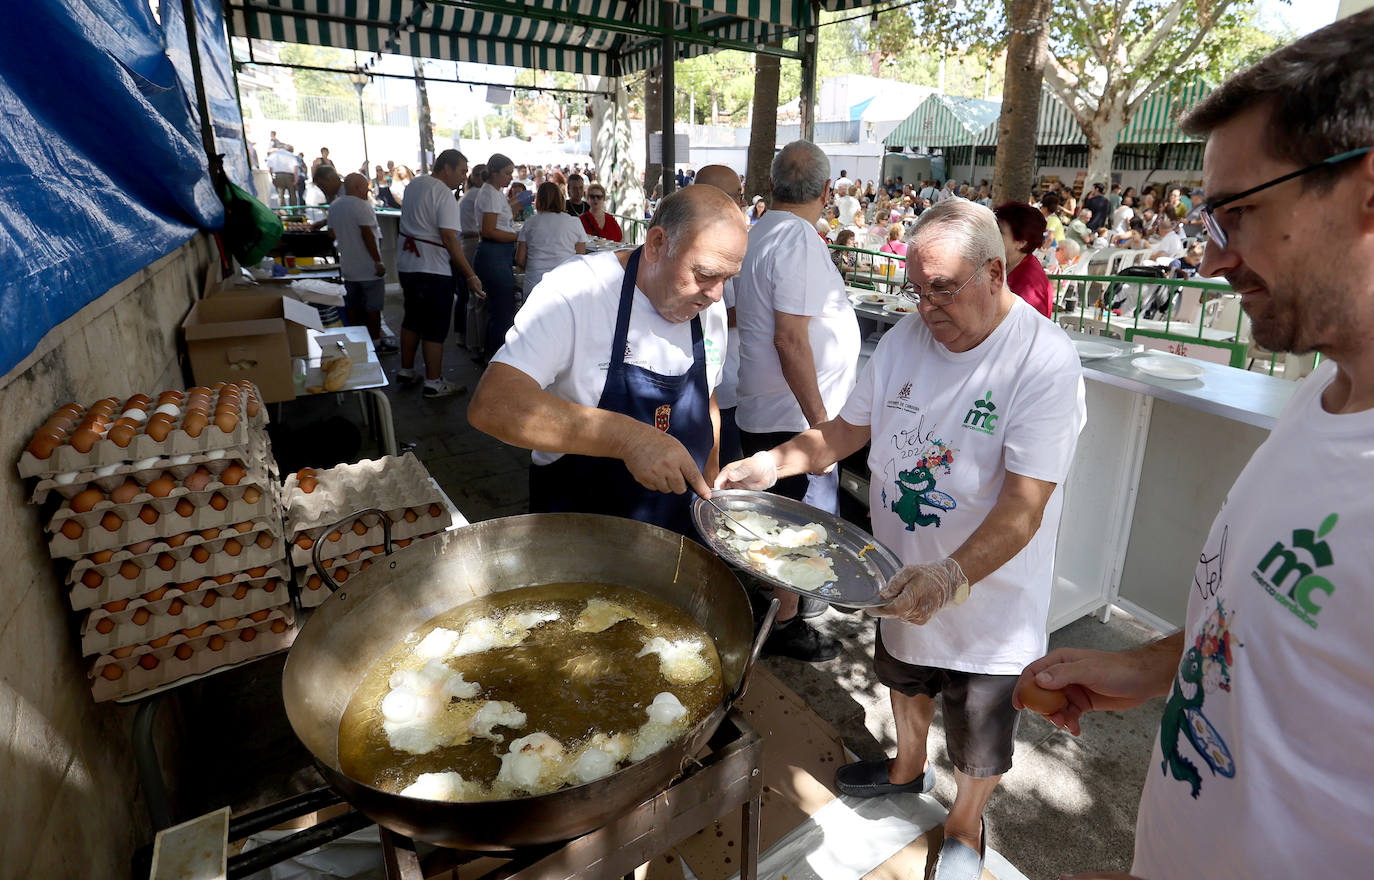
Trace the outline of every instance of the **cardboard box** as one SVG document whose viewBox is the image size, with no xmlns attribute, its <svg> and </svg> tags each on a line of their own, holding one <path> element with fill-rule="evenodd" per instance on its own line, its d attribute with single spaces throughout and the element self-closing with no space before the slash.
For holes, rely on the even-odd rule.
<svg viewBox="0 0 1374 880">
<path fill-rule="evenodd" d="M 295 399 L 291 358 L 307 355 L 307 329 L 323 329 L 316 309 L 287 296 L 242 294 L 231 296 L 217 296 L 202 300 L 194 306 L 182 325 L 196 382 L 206 385 L 219 381 L 252 380 L 258 387 L 265 403 Z"/>
</svg>

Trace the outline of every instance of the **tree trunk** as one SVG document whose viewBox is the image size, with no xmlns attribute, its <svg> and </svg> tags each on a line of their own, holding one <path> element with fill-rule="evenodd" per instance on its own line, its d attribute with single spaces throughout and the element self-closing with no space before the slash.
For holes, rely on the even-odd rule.
<svg viewBox="0 0 1374 880">
<path fill-rule="evenodd" d="M 773 55 L 758 54 L 756 58 L 756 74 L 753 100 L 750 143 L 748 151 L 745 190 L 746 199 L 752 200 L 754 195 L 762 195 L 767 199 L 771 193 L 770 166 L 776 150 L 778 101 L 780 72 L 780 59 Z"/>
<path fill-rule="evenodd" d="M 419 123 L 420 153 L 420 165 L 422 173 L 429 174 L 430 164 L 435 154 L 431 113 L 421 59 L 417 57 L 412 61 L 417 91 L 417 99 Z"/>
<path fill-rule="evenodd" d="M 1114 152 L 1126 123 L 1126 108 L 1104 102 L 1092 120 L 1093 124 L 1086 136 L 1089 144 L 1088 164 L 1084 185 L 1084 192 L 1089 192 L 1095 182 L 1102 182 L 1105 188 L 1109 189 Z"/>
<path fill-rule="evenodd" d="M 645 146 L 646 150 L 645 161 L 644 192 L 651 197 L 655 189 L 661 185 L 662 169 L 661 162 L 654 161 L 652 147 L 653 133 L 662 131 L 662 102 L 663 98 L 661 68 L 654 68 L 648 72 L 644 80 Z"/>
<path fill-rule="evenodd" d="M 1053 9 L 1053 0 L 1008 0 L 1007 18 L 1011 31 L 1007 51 L 1003 102 L 999 119 L 992 194 L 993 204 L 1009 201 L 1029 202 L 1031 195 L 1034 171 L 1036 128 L 1044 71 L 1048 58 L 1046 22 Z M 1034 24 L 1041 24 L 1032 33 L 1022 33 Z"/>
<path fill-rule="evenodd" d="M 591 88 L 597 91 L 614 90 L 615 96 L 613 100 L 599 95 L 590 99 L 592 118 L 591 156 L 598 170 L 598 178 L 608 192 L 608 211 L 625 217 L 642 218 L 644 214 L 645 198 L 632 147 L 633 139 L 628 120 L 628 96 L 622 79 L 594 78 Z M 628 243 L 634 230 L 626 229 Z"/>
</svg>

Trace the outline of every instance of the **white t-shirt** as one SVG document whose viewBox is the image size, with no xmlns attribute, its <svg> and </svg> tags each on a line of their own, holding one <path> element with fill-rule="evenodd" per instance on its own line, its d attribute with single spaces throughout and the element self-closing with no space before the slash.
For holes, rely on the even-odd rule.
<svg viewBox="0 0 1374 880">
<path fill-rule="evenodd" d="M 267 157 L 268 168 L 275 173 L 296 173 L 298 168 L 297 158 L 288 151 L 278 149 L 270 152 Z"/>
<path fill-rule="evenodd" d="M 370 202 L 351 195 L 340 194 L 330 206 L 328 212 L 328 226 L 333 231 L 337 248 L 339 252 L 341 273 L 345 281 L 369 281 L 377 279 L 373 258 L 364 245 L 361 230 L 365 227 L 370 229 L 380 254 L 380 230 L 373 206 Z"/>
<path fill-rule="evenodd" d="M 841 227 L 852 225 L 855 212 L 860 210 L 859 200 L 852 196 L 847 196 L 838 197 L 835 202 L 838 211 Z"/>
<path fill-rule="evenodd" d="M 576 254 L 576 244 L 586 244 L 589 239 L 579 219 L 562 212 L 540 212 L 525 223 L 519 231 L 517 241 L 526 242 L 526 266 L 524 278 L 523 293 L 526 298 L 548 271 Z"/>
<path fill-rule="evenodd" d="M 739 372 L 737 423 L 742 430 L 754 433 L 806 430 L 809 426 L 793 392 L 785 380 L 774 344 L 775 312 L 811 317 L 808 328 L 819 388 L 828 418 L 837 415 L 853 387 L 861 342 L 856 316 L 828 249 L 808 222 L 785 211 L 769 211 L 751 229 L 745 258 L 736 282 L 736 310 L 741 356 Z"/>
<path fill-rule="evenodd" d="M 923 627 L 887 618 L 881 622 L 884 644 L 893 656 L 908 663 L 984 674 L 1013 675 L 1044 654 L 1057 532 L 1062 508 L 1062 488 L 1086 414 L 1081 366 L 1067 334 L 1019 298 L 989 337 L 970 351 L 954 353 L 934 339 L 919 316 L 908 316 L 883 336 L 839 416 L 852 425 L 870 425 L 870 508 L 874 535 L 906 564 L 938 561 L 956 550 L 987 519 L 1008 472 L 1059 484 L 1048 501 L 1037 533 L 1019 553 L 975 586 L 965 604 L 943 608 Z"/>
<path fill-rule="evenodd" d="M 1134 874 L 1153 880 L 1170 878 L 1355 877 L 1370 876 L 1370 830 L 1374 825 L 1374 666 L 1374 543 L 1368 539 L 1374 527 L 1374 410 L 1336 416 L 1323 410 L 1319 398 L 1335 376 L 1335 364 L 1327 361 L 1301 384 L 1270 434 L 1237 478 L 1206 539 L 1189 591 L 1183 659 L 1166 704 L 1138 812 Z"/>
<path fill-rule="evenodd" d="M 841 187 L 852 187 L 853 183 L 850 179 L 844 176 L 841 176 L 834 181 L 833 188 L 838 192 Z"/>
<path fill-rule="evenodd" d="M 624 273 L 615 251 L 575 257 L 552 270 L 516 315 L 515 323 L 492 361 L 507 364 L 532 377 L 542 388 L 567 401 L 591 407 L 598 406 L 607 376 Z M 691 322 L 672 323 L 662 317 L 642 291 L 636 287 L 628 331 L 625 363 L 665 375 L 684 375 L 692 365 Z M 718 302 L 699 313 L 704 338 L 708 391 L 720 384 L 727 338 L 727 320 L 724 302 Z M 534 464 L 548 464 L 561 455 L 537 450 L 531 455 Z"/>
<path fill-rule="evenodd" d="M 1172 231 L 1162 236 L 1156 244 L 1151 247 L 1151 252 L 1162 252 L 1169 257 L 1176 257 L 1182 254 L 1184 249 L 1182 240 L 1177 232 Z"/>
<path fill-rule="evenodd" d="M 398 227 L 397 272 L 417 272 L 448 276 L 452 274 L 449 252 L 442 244 L 441 229 L 459 231 L 459 217 L 458 204 L 447 185 L 430 175 L 424 175 L 409 181 Z M 406 235 L 425 240 L 414 242 L 420 256 L 411 253 L 406 247 Z"/>
<path fill-rule="evenodd" d="M 480 187 L 467 189 L 459 200 L 460 230 L 461 234 L 479 234 L 481 227 L 481 218 L 477 211 L 477 197 L 481 190 Z"/>
<path fill-rule="evenodd" d="M 719 386 L 716 390 L 717 403 L 720 410 L 736 407 L 738 399 L 737 392 L 739 366 L 740 360 L 738 327 L 728 327 L 728 343 L 722 378 Z M 724 282 L 723 302 L 727 310 L 734 308 L 736 304 L 735 279 L 731 278 Z"/>
<path fill-rule="evenodd" d="M 330 204 L 327 196 L 323 193 L 322 189 L 312 182 L 307 185 L 305 203 L 308 206 L 324 206 Z"/>
<path fill-rule="evenodd" d="M 1129 224 L 1134 215 L 1134 209 L 1129 206 L 1121 205 L 1113 212 L 1113 223 L 1112 232 L 1123 233 L 1129 229 Z"/>
<path fill-rule="evenodd" d="M 487 183 L 480 189 L 476 198 L 477 224 L 479 233 L 481 228 L 483 218 L 485 214 L 492 213 L 497 214 L 496 229 L 515 233 L 512 211 L 507 198 L 501 191 Z"/>
</svg>

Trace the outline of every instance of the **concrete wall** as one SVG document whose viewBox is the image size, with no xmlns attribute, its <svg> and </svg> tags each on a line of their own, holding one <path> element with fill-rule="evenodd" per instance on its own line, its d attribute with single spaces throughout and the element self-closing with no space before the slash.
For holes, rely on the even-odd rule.
<svg viewBox="0 0 1374 880">
<path fill-rule="evenodd" d="M 57 567 L 48 556 L 38 509 L 27 503 L 29 487 L 14 467 L 33 430 L 62 403 L 183 386 L 177 359 L 178 326 L 201 288 L 214 248 L 208 239 L 198 234 L 177 251 L 129 278 L 51 332 L 32 355 L 0 381 L 0 408 L 5 426 L 0 435 L 0 554 L 4 567 L 0 590 L 0 771 L 6 821 L 0 824 L 0 876 L 35 878 L 126 878 L 133 849 L 152 838 L 138 786 L 129 738 L 134 708 L 92 702 L 78 645 L 76 616 L 70 612 Z"/>
</svg>

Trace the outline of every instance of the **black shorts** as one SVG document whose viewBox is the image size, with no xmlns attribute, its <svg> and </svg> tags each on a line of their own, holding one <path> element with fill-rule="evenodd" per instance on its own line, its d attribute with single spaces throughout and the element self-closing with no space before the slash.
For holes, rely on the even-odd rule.
<svg viewBox="0 0 1374 880">
<path fill-rule="evenodd" d="M 425 342 L 441 343 L 446 340 L 451 322 L 455 291 L 453 276 L 428 273 L 400 272 L 399 277 L 404 299 L 404 308 L 402 328 L 416 333 Z"/>
<path fill-rule="evenodd" d="M 385 294 L 385 279 L 378 278 L 373 280 L 363 281 L 345 281 L 345 305 L 348 310 L 360 312 L 366 311 L 379 312 L 383 309 Z"/>
<path fill-rule="evenodd" d="M 884 646 L 879 623 L 874 660 L 875 673 L 881 683 L 906 696 L 941 697 L 947 750 L 954 766 L 966 776 L 984 778 L 1002 774 L 1011 769 L 1018 715 L 1010 702 L 1019 675 L 990 675 L 909 664 L 890 655 Z"/>
</svg>

